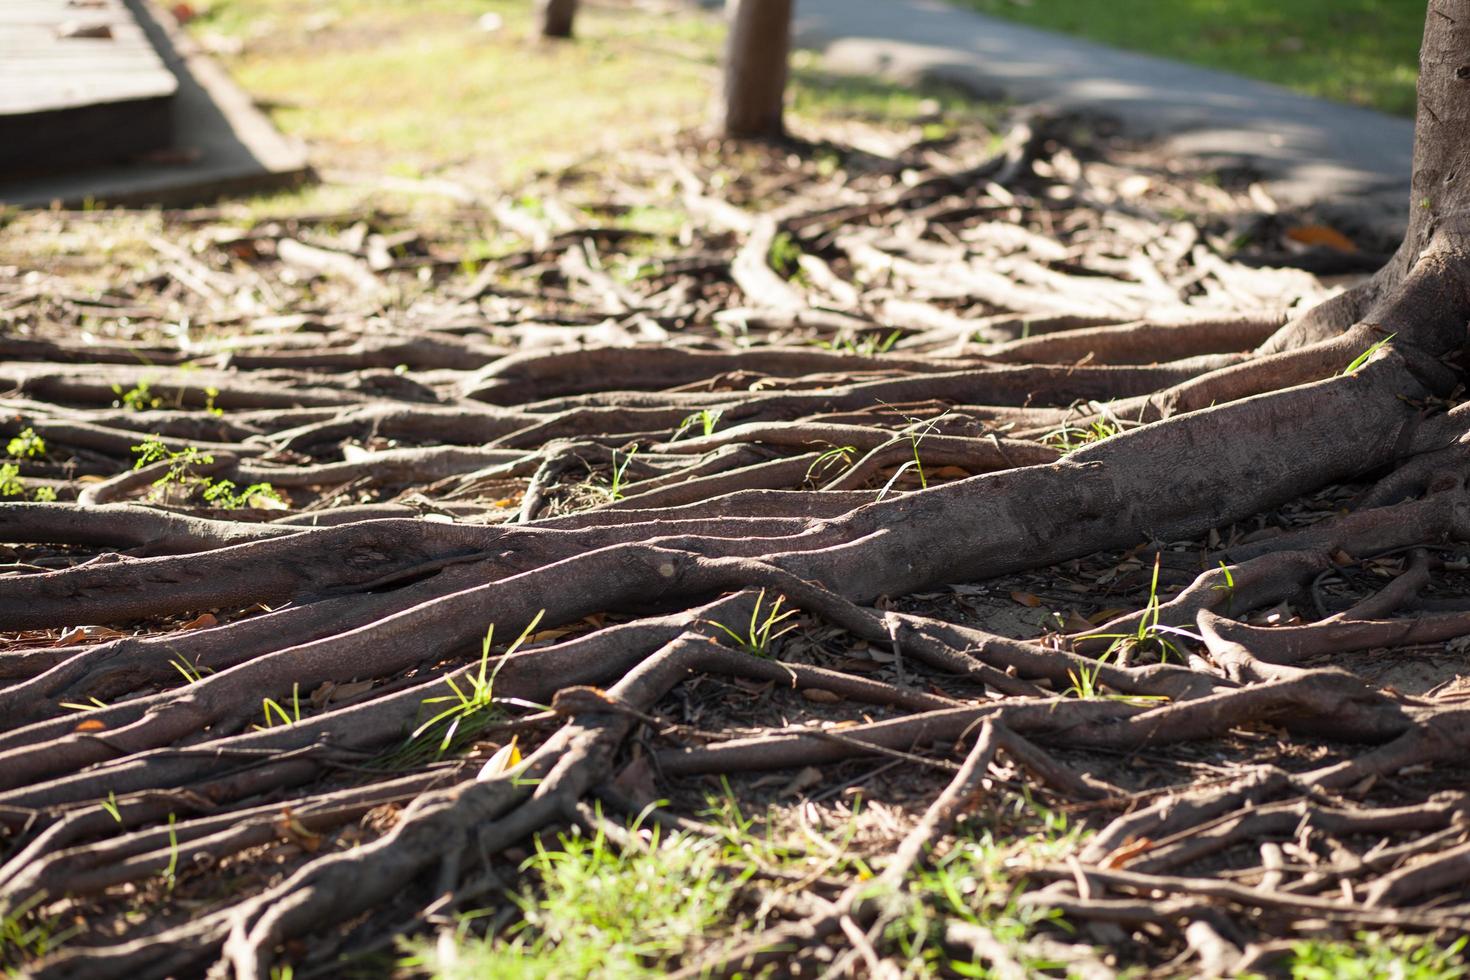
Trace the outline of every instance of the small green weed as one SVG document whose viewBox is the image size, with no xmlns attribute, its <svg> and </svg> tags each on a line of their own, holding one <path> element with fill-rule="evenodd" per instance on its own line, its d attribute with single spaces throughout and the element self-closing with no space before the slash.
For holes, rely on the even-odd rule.
<svg viewBox="0 0 1470 980">
<path fill-rule="evenodd" d="M 1102 689 L 1098 679 L 1112 651 L 1099 657 L 1095 667 L 1082 666 L 1067 669 L 1067 675 L 1071 683 L 1063 696 L 1073 696 L 1083 700 L 1093 700 L 1102 696 Z"/>
<path fill-rule="evenodd" d="M 43 458 L 46 451 L 45 440 L 28 427 L 7 442 L 6 454 L 15 460 Z M 0 499 L 26 497 L 26 486 L 21 477 L 19 465 L 13 462 L 0 463 Z M 54 488 L 46 486 L 36 487 L 31 497 L 38 502 L 55 502 L 58 496 Z"/>
<path fill-rule="evenodd" d="M 1084 427 L 1080 427 L 1064 424 L 1056 430 L 1044 436 L 1042 441 L 1067 454 L 1116 435 L 1121 431 L 1120 427 L 1107 419 L 1099 419 Z"/>
<path fill-rule="evenodd" d="M 685 418 L 674 432 L 670 441 L 676 441 L 697 427 L 704 438 L 712 435 L 723 413 L 723 409 L 702 409 Z"/>
<path fill-rule="evenodd" d="M 255 483 L 237 492 L 235 482 L 228 480 L 206 480 L 207 485 L 202 489 L 202 497 L 212 505 L 223 509 L 234 510 L 256 505 L 261 500 L 278 505 L 284 505 L 280 494 L 268 483 Z"/>
<path fill-rule="evenodd" d="M 279 493 L 268 483 L 255 483 L 239 491 L 234 481 L 214 479 L 197 473 L 197 468 L 214 463 L 214 456 L 191 445 L 176 451 L 171 450 L 155 435 L 132 447 L 135 457 L 134 471 L 158 462 L 168 462 L 167 470 L 152 485 L 163 500 L 168 501 L 174 494 L 187 495 L 197 492 L 207 503 L 218 508 L 231 510 L 260 505 L 280 507 L 285 505 Z"/>
<path fill-rule="evenodd" d="M 191 685 L 202 680 L 205 670 L 190 664 L 181 657 L 170 658 L 169 663 L 182 675 L 186 683 Z"/>
<path fill-rule="evenodd" d="M 490 655 L 493 644 L 494 623 L 490 625 L 482 642 L 482 652 L 477 673 L 468 675 L 464 689 L 450 675 L 443 678 L 453 693 L 447 695 L 425 699 L 422 703 L 424 707 L 448 703 L 448 707 L 441 709 L 411 733 L 410 741 L 418 738 L 431 728 L 445 721 L 449 723 L 437 747 L 440 755 L 449 750 L 462 723 L 471 720 L 490 720 L 491 710 L 496 703 L 493 691 L 496 674 L 506 661 L 534 632 L 544 615 L 545 609 L 539 611 L 499 660 L 494 671 L 489 670 Z"/>
<path fill-rule="evenodd" d="M 768 262 L 771 268 L 784 278 L 789 279 L 797 275 L 800 271 L 799 261 L 803 253 L 800 243 L 788 231 L 779 231 L 773 239 L 768 254 Z"/>
<path fill-rule="evenodd" d="M 919 868 L 908 878 L 906 895 L 896 896 L 898 909 L 884 936 L 908 962 L 907 976 L 958 974 L 963 977 L 984 977 L 990 974 L 977 963 L 953 959 L 943 946 L 944 923 L 955 920 L 981 926 L 1016 954 L 1029 975 L 1042 976 L 1044 971 L 1065 969 L 1066 964 L 1042 960 L 1026 952 L 1024 941 L 1041 926 L 1058 923 L 1060 913 L 1017 901 L 1025 883 L 1012 869 L 1017 858 L 1033 864 L 1060 858 L 1075 850 L 1082 832 L 1058 812 L 1037 805 L 1033 799 L 1017 797 L 1017 805 L 1043 817 L 1043 826 L 1029 836 L 999 841 L 991 831 L 962 827 L 952 848 Z"/>
<path fill-rule="evenodd" d="M 1171 656 L 1182 662 L 1185 658 L 1183 652 L 1170 635 L 1180 636 L 1199 642 L 1204 642 L 1193 632 L 1159 624 L 1161 603 L 1158 593 L 1158 587 L 1162 554 L 1157 552 L 1152 572 L 1149 597 L 1134 632 L 1113 634 L 1107 633 L 1086 634 L 1089 638 L 1110 639 L 1114 640 L 1101 660 L 1127 646 L 1139 650 L 1152 649 L 1161 663 L 1167 663 Z M 1233 580 L 1227 568 L 1226 574 L 1232 591 L 1234 586 Z"/>
<path fill-rule="evenodd" d="M 910 443 L 913 458 L 899 467 L 880 491 L 877 499 L 882 500 L 906 471 L 913 467 L 919 479 L 921 489 L 928 489 L 927 475 L 924 470 L 920 453 L 921 442 L 949 415 L 947 411 L 931 419 L 925 420 L 904 416 L 910 424 L 899 430 L 900 435 L 906 437 Z"/>
<path fill-rule="evenodd" d="M 8 456 L 18 459 L 35 458 L 43 457 L 46 452 L 46 442 L 30 427 L 26 427 L 16 436 L 11 438 L 7 443 L 6 452 Z"/>
<path fill-rule="evenodd" d="M 133 388 L 124 390 L 120 384 L 114 383 L 111 387 L 114 394 L 118 396 L 118 401 L 114 402 L 114 407 L 123 407 L 133 411 L 146 411 L 160 408 L 163 404 L 162 399 L 153 395 L 150 380 L 140 379 Z"/>
<path fill-rule="evenodd" d="M 771 655 L 771 645 L 777 639 L 796 628 L 796 623 L 780 624 L 796 614 L 795 610 L 780 611 L 785 597 L 777 597 L 762 617 L 762 607 L 767 593 L 762 589 L 756 599 L 749 623 L 743 634 L 722 623 L 711 621 L 711 625 L 728 635 L 738 648 L 753 655 L 767 657 Z"/>
<path fill-rule="evenodd" d="M 1293 943 L 1290 976 L 1295 980 L 1377 980 L 1382 977 L 1397 980 L 1456 980 L 1470 975 L 1463 955 L 1468 938 L 1461 937 L 1445 948 L 1428 937 L 1404 935 L 1385 937 L 1376 933 L 1358 932 L 1354 942 L 1306 941 Z"/>
<path fill-rule="evenodd" d="M 154 463 L 166 461 L 170 464 L 164 476 L 155 481 L 154 486 L 183 485 L 187 483 L 195 483 L 205 478 L 197 476 L 194 471 L 196 467 L 213 463 L 215 458 L 193 446 L 186 446 L 183 450 L 171 451 L 160 438 L 154 436 L 145 439 L 142 443 L 131 447 L 136 458 L 133 469 L 137 470 Z"/>
<path fill-rule="evenodd" d="M 1219 565 L 1225 581 L 1212 586 L 1212 590 L 1225 592 L 1227 614 L 1233 605 L 1235 584 L 1231 567 L 1221 560 Z"/>
<path fill-rule="evenodd" d="M 106 703 L 95 697 L 89 697 L 87 703 L 77 702 L 58 702 L 59 706 L 73 711 L 84 712 L 88 712 L 108 707 Z"/>
<path fill-rule="evenodd" d="M 0 498 L 25 497 L 25 486 L 20 477 L 19 467 L 13 463 L 6 463 L 0 464 Z"/>
<path fill-rule="evenodd" d="M 626 487 L 626 470 L 637 450 L 636 446 L 623 455 L 622 463 L 619 463 L 619 454 L 616 449 L 612 450 L 611 465 L 611 474 L 606 488 L 606 492 L 610 500 L 616 501 L 624 498 Z"/>
</svg>

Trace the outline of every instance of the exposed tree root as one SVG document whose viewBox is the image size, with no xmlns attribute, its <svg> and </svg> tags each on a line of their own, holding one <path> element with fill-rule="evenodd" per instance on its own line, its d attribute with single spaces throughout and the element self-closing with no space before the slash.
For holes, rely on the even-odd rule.
<svg viewBox="0 0 1470 980">
<path fill-rule="evenodd" d="M 1414 768 L 1464 759 L 1470 735 L 1457 689 L 1402 691 L 1363 668 L 1362 652 L 1459 641 L 1470 629 L 1454 588 L 1470 533 L 1463 410 L 1453 409 L 1470 303 L 1463 229 L 1452 211 L 1415 217 L 1414 245 L 1371 281 L 1307 311 L 1289 304 L 1326 295 L 1308 276 L 1249 268 L 1215 254 L 1192 226 L 1100 205 L 1071 151 L 1024 128 L 990 158 L 951 166 L 846 158 L 859 198 L 814 182 L 775 214 L 714 197 L 691 161 L 678 161 L 696 258 L 626 282 L 607 272 L 618 229 L 544 227 L 445 305 L 414 307 L 403 335 L 374 333 L 367 311 L 286 343 L 249 330 L 207 371 L 154 337 L 140 368 L 121 339 L 85 349 L 64 335 L 3 337 L 4 432 L 23 483 L 53 488 L 57 501 L 0 503 L 0 533 L 14 563 L 0 579 L 0 818 L 0 911 L 17 919 L 62 911 L 108 923 L 132 900 L 160 914 L 117 935 L 105 928 L 25 965 L 39 978 L 196 975 L 212 969 L 254 979 L 375 914 L 415 929 L 492 884 L 533 834 L 608 823 L 586 801 L 697 792 L 699 776 L 813 769 L 819 785 L 852 759 L 946 772 L 947 787 L 890 845 L 878 879 L 772 901 L 766 930 L 677 964 L 688 974 L 747 971 L 779 959 L 835 974 L 883 972 L 890 928 L 927 900 L 910 886 L 970 822 L 1018 788 L 1070 809 L 1097 832 L 1056 862 L 1033 868 L 1021 904 L 1057 910 L 1083 932 L 1065 943 L 1044 926 L 1016 942 L 978 918 L 945 920 L 937 941 L 1009 978 L 1054 955 L 1097 977 L 1121 964 L 1080 944 L 1135 939 L 1137 962 L 1226 975 L 1315 927 L 1467 931 L 1465 799 L 1416 780 Z M 1132 583 L 1039 637 L 956 614 L 942 589 L 1045 569 L 1048 582 Z M 268 254 L 361 293 L 376 272 L 326 236 L 314 245 L 280 237 Z M 1074 228 L 1106 228 L 1136 260 L 1056 224 L 1065 198 Z M 172 897 L 212 878 L 239 882 L 184 906 Z M 1165 761 L 1161 787 L 1112 759 Z M 497 276 L 522 283 L 544 306 L 529 309 Z M 1344 513 L 1342 483 L 1372 486 Z M 709 835 L 709 825 L 668 814 L 670 825 Z M 1016 606 L 1044 601 L 1016 584 Z"/>
</svg>

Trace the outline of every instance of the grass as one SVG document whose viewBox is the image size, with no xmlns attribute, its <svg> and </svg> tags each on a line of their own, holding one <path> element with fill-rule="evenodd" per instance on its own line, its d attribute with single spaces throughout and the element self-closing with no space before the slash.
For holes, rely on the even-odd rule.
<svg viewBox="0 0 1470 980">
<path fill-rule="evenodd" d="M 1083 427 L 1064 424 L 1054 431 L 1043 437 L 1043 441 L 1065 454 L 1069 454 L 1084 447 L 1117 435 L 1121 430 L 1119 426 L 1106 419 L 1098 419 Z"/>
<path fill-rule="evenodd" d="M 7 977 L 20 977 L 28 975 L 22 972 L 24 965 L 57 949 L 80 931 L 80 926 L 63 927 L 61 915 L 41 915 L 36 908 L 45 901 L 45 893 L 39 893 L 20 903 L 14 910 L 0 918 L 0 968 Z"/>
<path fill-rule="evenodd" d="M 1375 933 L 1359 932 L 1352 943 L 1317 940 L 1293 943 L 1289 967 L 1291 980 L 1377 980 L 1382 977 L 1397 980 L 1456 980 L 1470 975 L 1463 954 L 1468 939 L 1462 937 L 1444 948 L 1428 937 L 1403 935 L 1387 937 Z"/>
<path fill-rule="evenodd" d="M 1066 965 L 1037 959 L 1023 948 L 1025 939 L 1043 925 L 1062 925 L 1055 909 L 1038 909 L 1018 901 L 1025 884 L 1014 865 L 1058 860 L 1076 849 L 1082 832 L 1063 815 L 1026 800 L 1025 806 L 1041 819 L 1041 826 L 1029 835 L 1001 840 L 991 830 L 962 827 L 952 847 L 939 856 L 933 855 L 909 877 L 906 893 L 897 897 L 896 908 L 884 938 L 907 960 L 906 975 L 982 977 L 991 975 L 979 964 L 952 958 L 942 946 L 944 923 L 958 921 L 984 927 L 1021 962 L 1031 976 Z"/>
<path fill-rule="evenodd" d="M 1414 112 L 1418 53 L 1424 22 L 1425 4 L 1408 0 L 1172 0 L 1166 4 L 1151 0 L 1033 0 L 951 0 L 958 5 L 1030 25 L 1076 35 L 1114 46 L 1186 61 L 1275 83 L 1309 94 L 1407 116 Z"/>
<path fill-rule="evenodd" d="M 635 831 L 629 846 L 616 846 L 603 833 L 562 835 L 553 849 L 537 837 L 534 854 L 519 869 L 539 882 L 539 888 L 528 885 L 510 896 L 521 913 L 520 921 L 506 929 L 476 935 L 482 918 L 494 911 L 462 918 L 453 942 L 416 941 L 408 945 L 410 956 L 404 965 L 446 980 L 464 978 L 657 977 L 694 943 L 707 942 L 717 931 L 749 870 L 734 873 L 726 864 L 723 849 L 717 840 L 675 833 L 663 838 L 655 829 L 644 838 Z"/>
<path fill-rule="evenodd" d="M 209 0 L 189 27 L 197 38 L 224 38 L 240 50 L 220 56 L 234 77 L 269 113 L 279 129 L 306 142 L 314 165 L 329 177 L 451 178 L 484 190 L 516 186 L 540 171 L 586 162 L 597 163 L 705 122 L 716 85 L 725 24 L 716 10 L 646 11 L 632 5 L 582 5 L 574 42 L 543 44 L 532 39 L 531 7 L 522 0 L 420 0 L 414 4 L 367 0 Z M 996 112 L 953 87 L 930 83 L 917 88 L 826 71 L 817 52 L 798 51 L 793 54 L 790 102 L 793 119 L 828 122 L 845 119 L 906 126 L 920 117 L 928 121 L 925 136 L 942 139 L 960 119 L 989 122 Z M 256 217 L 351 210 L 371 194 L 373 204 L 390 211 L 448 205 L 404 190 L 333 183 L 257 197 L 248 209 Z M 650 206 L 629 214 L 616 225 L 662 234 L 676 232 L 688 216 Z M 500 28 L 487 32 L 476 25 L 487 14 L 499 16 Z"/>
<path fill-rule="evenodd" d="M 744 890 L 753 879 L 769 890 L 773 879 L 797 890 L 819 879 L 873 880 L 875 875 L 858 843 L 864 836 L 863 804 L 856 798 L 841 823 L 823 831 L 773 805 L 762 820 L 745 814 L 727 782 L 699 814 L 709 829 L 700 835 L 643 830 L 635 820 L 624 844 L 617 844 L 601 830 L 536 838 L 534 854 L 521 864 L 510 903 L 467 914 L 439 937 L 410 939 L 401 966 L 413 974 L 453 980 L 473 978 L 654 977 L 688 966 L 735 938 L 753 935 L 767 926 L 761 909 Z M 1023 794 L 1011 796 L 979 822 L 968 817 L 949 845 L 929 855 L 896 893 L 868 896 L 879 901 L 885 926 L 879 943 L 885 955 L 897 955 L 907 977 L 985 976 L 983 967 L 947 952 L 941 942 L 946 924 L 957 921 L 984 926 L 1033 972 L 1056 966 L 1038 959 L 1024 944 L 1039 928 L 1066 929 L 1054 911 L 1033 908 L 1022 899 L 1026 868 L 1058 861 L 1076 850 L 1086 833 L 1078 825 Z"/>
<path fill-rule="evenodd" d="M 1367 363 L 1376 354 L 1386 346 L 1397 335 L 1392 333 L 1373 344 L 1351 361 L 1341 374 L 1346 375 L 1353 374 Z"/>
<path fill-rule="evenodd" d="M 714 15 L 684 16 L 583 6 L 575 43 L 537 44 L 531 40 L 531 6 L 519 0 L 421 0 L 412 4 L 351 0 L 215 0 L 192 26 L 197 35 L 223 34 L 243 44 L 243 51 L 225 60 L 238 81 L 269 108 L 278 127 L 309 142 L 315 159 L 329 167 L 362 168 L 415 179 L 453 162 L 474 160 L 476 171 L 498 182 L 516 182 L 551 157 L 581 158 L 591 150 L 612 151 L 701 118 L 707 104 L 722 27 Z M 503 26 L 491 32 L 476 26 L 485 13 L 499 15 Z"/>
<path fill-rule="evenodd" d="M 702 409 L 684 418 L 671 437 L 670 441 L 675 441 L 697 428 L 703 437 L 708 437 L 713 434 L 719 421 L 723 414 L 723 409 Z"/>
<path fill-rule="evenodd" d="M 781 611 L 785 596 L 779 596 L 761 613 L 767 592 L 762 588 L 756 599 L 749 622 L 742 630 L 717 622 L 710 623 L 729 637 L 737 648 L 755 656 L 768 657 L 772 655 L 772 644 L 783 635 L 797 628 L 797 624 L 784 622 L 796 614 L 795 610 Z"/>
</svg>

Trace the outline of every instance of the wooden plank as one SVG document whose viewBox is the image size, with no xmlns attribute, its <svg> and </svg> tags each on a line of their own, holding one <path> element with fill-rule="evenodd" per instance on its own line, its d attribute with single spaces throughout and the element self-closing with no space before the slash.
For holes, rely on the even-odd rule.
<svg viewBox="0 0 1470 980">
<path fill-rule="evenodd" d="M 97 0 L 83 7 L 64 0 L 6 0 L 0 4 L 0 115 L 33 117 L 43 113 L 106 103 L 127 104 L 147 99 L 168 98 L 176 92 L 178 85 L 129 9 L 119 0 Z M 87 28 L 106 28 L 108 37 L 85 37 Z M 80 36 L 67 36 L 71 29 L 78 28 Z"/>
<path fill-rule="evenodd" d="M 0 174 L 43 173 L 132 158 L 170 145 L 172 138 L 171 104 L 179 83 L 164 63 L 132 11 L 120 0 L 91 0 L 86 5 L 67 0 L 0 0 Z"/>
<path fill-rule="evenodd" d="M 179 85 L 171 104 L 174 155 L 62 172 L 54 168 L 21 176 L 0 174 L 0 203 L 35 208 L 58 202 L 77 207 L 86 202 L 145 205 L 185 205 L 213 199 L 221 195 L 291 186 L 308 179 L 310 173 L 303 146 L 278 134 L 244 91 L 174 23 L 166 10 L 148 0 L 122 0 Z M 36 6 L 53 0 L 0 0 L 0 11 L 11 9 L 10 4 Z"/>
</svg>

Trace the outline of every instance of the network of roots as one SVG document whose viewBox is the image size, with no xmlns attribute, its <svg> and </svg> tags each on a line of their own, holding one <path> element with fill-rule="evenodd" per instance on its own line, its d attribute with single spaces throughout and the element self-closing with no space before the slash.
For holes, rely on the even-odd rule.
<svg viewBox="0 0 1470 980">
<path fill-rule="evenodd" d="M 850 553 L 858 525 L 902 543 L 906 522 L 946 519 L 923 502 L 992 493 L 986 474 L 1035 470 L 1066 482 L 1107 464 L 1106 444 L 1165 423 L 1154 397 L 1242 365 L 1282 324 L 1377 266 L 1382 245 L 1282 212 L 1244 175 L 1205 179 L 1068 119 L 954 135 L 857 129 L 816 142 L 734 150 L 686 140 L 655 153 L 546 175 L 513 201 L 460 193 L 443 207 L 263 216 L 229 210 L 11 214 L 0 268 L 0 495 L 0 915 L 4 965 L 43 977 L 188 976 L 223 967 L 249 977 L 449 968 L 456 956 L 513 954 L 575 973 L 579 932 L 554 917 L 576 874 L 682 876 L 720 912 L 648 906 L 689 931 L 607 939 L 604 969 L 720 975 L 943 975 L 982 966 L 1000 976 L 1270 971 L 1304 941 L 1446 942 L 1469 926 L 1470 798 L 1462 791 L 1470 583 L 1462 483 L 1436 466 L 1388 477 L 1381 469 L 1177 540 L 1106 541 L 1049 565 L 1044 531 L 989 576 L 908 571 L 901 543 Z M 1362 387 L 1396 355 L 1365 348 L 1310 381 Z M 955 547 L 999 533 L 954 515 Z M 1429 419 L 1458 400 L 1444 390 L 1412 406 Z M 1161 480 L 1193 456 L 1147 458 Z"/>
</svg>

